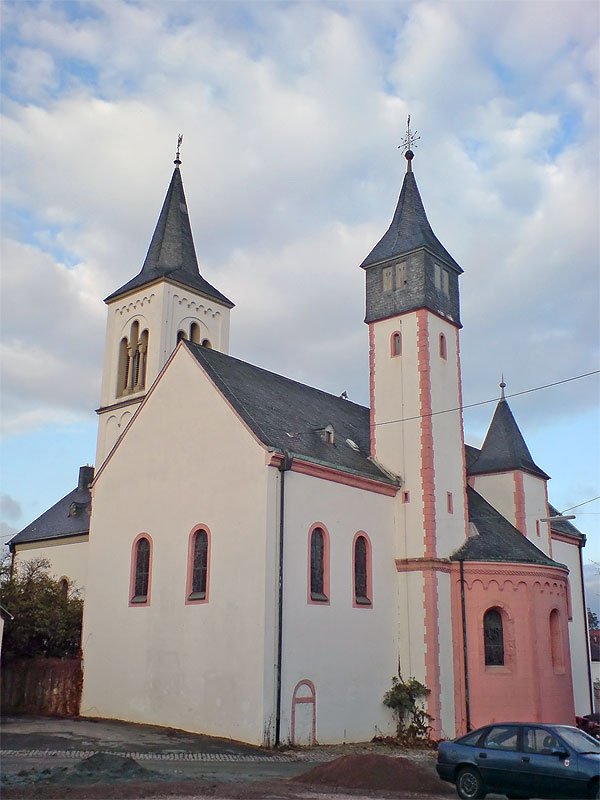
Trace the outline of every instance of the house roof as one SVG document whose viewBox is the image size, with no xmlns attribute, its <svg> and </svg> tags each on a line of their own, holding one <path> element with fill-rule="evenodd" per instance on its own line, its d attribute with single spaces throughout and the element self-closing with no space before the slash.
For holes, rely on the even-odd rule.
<svg viewBox="0 0 600 800">
<path fill-rule="evenodd" d="M 18 533 L 7 542 L 12 552 L 15 545 L 52 539 L 76 536 L 89 534 L 91 503 L 91 496 L 89 485 L 93 478 L 94 471 L 93 467 L 84 466 L 80 468 L 78 486 Z"/>
<path fill-rule="evenodd" d="M 370 460 L 370 410 L 352 402 L 311 387 L 208 348 L 185 341 L 184 344 L 239 415 L 262 443 L 277 452 L 286 452 L 294 456 L 392 485 L 397 482 Z M 334 432 L 334 444 L 327 444 L 323 430 L 331 425 Z"/>
<path fill-rule="evenodd" d="M 576 526 L 575 526 L 568 520 L 551 521 L 551 529 L 555 531 L 576 537 L 585 541 L 585 534 L 581 533 Z M 562 513 L 550 503 L 548 504 L 551 517 L 560 515 Z"/>
<path fill-rule="evenodd" d="M 463 270 L 435 236 L 428 220 L 413 172 L 409 169 L 405 174 L 396 209 L 391 224 L 386 232 L 362 263 L 361 267 L 366 268 L 371 266 L 408 253 L 421 248 L 425 248 L 435 256 L 454 268 L 458 272 L 462 274 Z"/>
<path fill-rule="evenodd" d="M 548 475 L 535 464 L 516 422 L 507 401 L 503 397 L 498 403 L 479 455 L 468 467 L 468 473 L 472 475 L 507 471 L 516 469 L 528 472 L 544 479 L 549 479 Z"/>
<path fill-rule="evenodd" d="M 452 560 L 458 560 L 484 562 L 502 562 L 535 564 L 545 566 L 560 567 L 564 566 L 548 557 L 487 502 L 482 496 L 471 487 L 467 486 L 469 522 L 473 524 L 476 531 L 451 557 Z"/>
<path fill-rule="evenodd" d="M 176 164 L 150 245 L 140 273 L 106 298 L 104 302 L 109 302 L 125 294 L 161 279 L 166 279 L 190 288 L 231 308 L 234 304 L 200 275 L 180 170 Z"/>
</svg>

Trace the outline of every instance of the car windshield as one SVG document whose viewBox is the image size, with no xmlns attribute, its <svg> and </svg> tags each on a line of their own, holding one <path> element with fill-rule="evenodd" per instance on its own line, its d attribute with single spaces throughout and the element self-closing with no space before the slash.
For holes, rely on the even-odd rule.
<svg viewBox="0 0 600 800">
<path fill-rule="evenodd" d="M 600 753 L 600 742 L 579 729 L 571 727 L 558 727 L 557 731 L 560 735 L 567 745 L 579 753 Z"/>
</svg>

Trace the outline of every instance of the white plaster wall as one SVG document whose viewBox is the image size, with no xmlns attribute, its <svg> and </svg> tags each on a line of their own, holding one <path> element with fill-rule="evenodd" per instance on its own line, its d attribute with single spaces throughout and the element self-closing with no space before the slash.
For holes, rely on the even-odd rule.
<svg viewBox="0 0 600 800">
<path fill-rule="evenodd" d="M 61 538 L 41 543 L 26 543 L 15 545 L 15 567 L 26 561 L 30 561 L 39 558 L 47 559 L 50 563 L 50 572 L 56 578 L 66 577 L 75 584 L 77 588 L 84 590 L 86 586 L 88 563 L 88 535 Z"/>
<path fill-rule="evenodd" d="M 474 489 L 480 494 L 498 511 L 516 527 L 515 486 L 513 471 L 491 475 L 478 475 L 470 478 Z"/>
<path fill-rule="evenodd" d="M 552 556 L 555 561 L 565 564 L 569 569 L 569 583 L 571 599 L 572 619 L 568 622 L 575 708 L 575 713 L 580 716 L 591 712 L 590 703 L 588 663 L 589 655 L 588 651 L 586 621 L 586 609 L 584 605 L 582 590 L 580 558 L 580 552 L 579 547 L 554 539 L 552 543 Z"/>
<path fill-rule="evenodd" d="M 466 538 L 466 515 L 465 499 L 466 481 L 464 463 L 464 443 L 461 414 L 458 410 L 435 415 L 431 417 L 434 446 L 437 557 L 448 557 L 462 545 Z M 460 408 L 460 376 L 458 364 L 458 331 L 456 327 L 433 315 L 429 315 L 430 378 L 431 384 L 431 408 L 433 413 Z M 439 334 L 444 334 L 446 341 L 447 359 L 441 358 L 439 352 Z M 448 512 L 447 492 L 452 494 L 453 513 Z"/>
<path fill-rule="evenodd" d="M 402 489 L 397 500 L 397 557 L 404 558 L 422 556 L 424 551 L 423 528 L 423 506 L 421 482 L 421 441 L 419 376 L 417 356 L 417 327 L 415 314 L 408 314 L 403 316 L 380 321 L 374 324 L 375 367 L 374 372 L 375 407 L 376 423 L 385 423 L 396 420 L 407 420 L 402 422 L 377 425 L 375 434 L 377 459 L 391 471 L 400 475 L 403 481 Z M 402 356 L 391 357 L 390 339 L 394 331 L 400 331 L 402 335 Z M 410 502 L 402 503 L 404 492 L 409 492 Z"/>
<path fill-rule="evenodd" d="M 523 480 L 525 503 L 525 512 L 527 537 L 547 555 L 551 555 L 550 530 L 549 523 L 540 521 L 548 517 L 546 481 L 527 473 L 523 473 Z M 540 526 L 535 526 L 538 520 Z M 539 535 L 536 534 L 539 528 Z"/>
<path fill-rule="evenodd" d="M 312 681 L 316 689 L 316 736 L 320 743 L 369 740 L 378 732 L 391 733 L 395 730 L 392 714 L 381 702 L 397 670 L 399 649 L 405 646 L 399 640 L 397 578 L 394 560 L 392 498 L 289 471 L 286 475 L 285 522 L 284 656 L 283 661 L 281 737 L 284 741 L 291 736 L 291 706 L 294 687 L 303 679 Z M 330 604 L 308 603 L 309 530 L 316 522 L 325 525 L 330 537 Z M 372 545 L 373 589 L 372 607 L 353 608 L 353 538 L 359 529 L 367 533 Z"/>
<path fill-rule="evenodd" d="M 180 348 L 164 375 L 149 394 L 144 407 L 96 479 L 93 491 L 93 512 L 90 536 L 90 566 L 84 615 L 84 681 L 81 714 L 169 726 L 258 743 L 263 741 L 265 647 L 265 540 L 268 491 L 264 452 L 230 409 L 185 348 Z M 208 603 L 185 605 L 188 538 L 193 526 L 203 523 L 212 531 Z M 144 531 L 153 538 L 151 605 L 129 607 L 131 548 L 135 537 Z"/>
<path fill-rule="evenodd" d="M 453 644 L 451 577 L 448 573 L 437 572 L 438 606 L 439 652 L 441 693 L 441 716 L 442 730 L 445 738 L 452 738 L 455 734 L 455 699 L 454 694 L 455 682 Z"/>
<path fill-rule="evenodd" d="M 400 648 L 399 659 L 401 673 L 404 679 L 414 677 L 426 686 L 425 645 L 424 586 L 423 574 L 419 572 L 400 572 L 397 577 L 399 613 L 399 630 Z"/>
<path fill-rule="evenodd" d="M 229 339 L 229 309 L 190 290 L 162 281 L 115 300 L 108 307 L 104 363 L 100 403 L 100 408 L 105 409 L 100 415 L 96 457 L 97 469 L 101 465 L 138 407 L 142 398 L 155 380 L 176 347 L 178 330 L 183 327 L 189 335 L 191 321 L 200 323 L 203 338 L 208 338 L 213 348 L 228 353 Z M 117 398 L 117 378 L 120 341 L 130 333 L 134 321 L 139 321 L 140 330 L 149 329 L 146 380 L 146 389 L 124 397 Z"/>
<path fill-rule="evenodd" d="M 591 667 L 592 683 L 593 685 L 597 682 L 600 682 L 600 661 L 591 661 Z M 600 704 L 596 704 L 594 711 L 600 711 Z M 579 712 L 575 712 L 579 715 L 582 714 Z"/>
</svg>

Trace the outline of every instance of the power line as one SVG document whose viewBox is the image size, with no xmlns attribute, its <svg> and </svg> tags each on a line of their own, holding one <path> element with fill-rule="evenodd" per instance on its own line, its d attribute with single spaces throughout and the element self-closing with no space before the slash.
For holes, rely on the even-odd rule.
<svg viewBox="0 0 600 800">
<path fill-rule="evenodd" d="M 591 499 L 578 504 L 568 508 L 561 512 L 561 514 L 565 514 L 568 511 L 575 509 L 599 499 L 600 499 L 600 495 Z M 595 513 L 593 512 L 587 512 L 590 513 Z"/>
<path fill-rule="evenodd" d="M 427 414 L 418 415 L 410 417 L 376 423 L 374 423 L 378 426 L 415 420 L 442 414 L 459 411 L 490 403 L 497 402 L 499 398 L 495 397 L 487 400 L 461 406 L 454 408 L 431 412 Z M 600 370 L 596 370 L 551 383 L 535 387 L 510 394 L 505 395 L 505 398 L 514 397 L 552 387 L 600 373 Z"/>
</svg>

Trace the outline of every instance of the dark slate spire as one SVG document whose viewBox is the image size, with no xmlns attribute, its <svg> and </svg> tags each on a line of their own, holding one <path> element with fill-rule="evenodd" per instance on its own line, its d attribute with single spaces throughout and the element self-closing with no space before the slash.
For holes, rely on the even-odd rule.
<svg viewBox="0 0 600 800">
<path fill-rule="evenodd" d="M 234 304 L 200 275 L 179 165 L 179 148 L 174 171 L 152 239 L 143 265 L 139 274 L 108 297 L 105 302 L 111 301 L 124 294 L 162 278 L 167 278 L 176 283 L 190 288 L 231 308 Z"/>
<path fill-rule="evenodd" d="M 503 472 L 516 469 L 528 472 L 544 479 L 549 479 L 548 475 L 535 464 L 504 395 L 504 381 L 501 382 L 502 396 L 497 406 L 479 456 L 475 462 L 468 470 L 470 475 Z"/>
<path fill-rule="evenodd" d="M 413 152 L 409 150 L 406 154 L 408 166 L 393 219 L 386 233 L 360 265 L 363 269 L 393 258 L 400 257 L 421 248 L 429 250 L 431 254 L 455 269 L 459 273 L 463 273 L 462 269 L 435 236 L 428 220 L 412 169 Z"/>
</svg>

